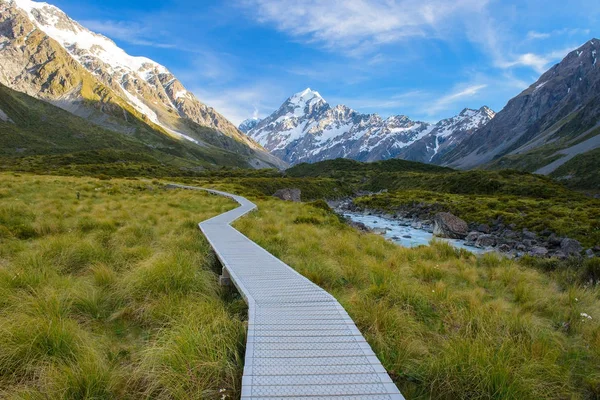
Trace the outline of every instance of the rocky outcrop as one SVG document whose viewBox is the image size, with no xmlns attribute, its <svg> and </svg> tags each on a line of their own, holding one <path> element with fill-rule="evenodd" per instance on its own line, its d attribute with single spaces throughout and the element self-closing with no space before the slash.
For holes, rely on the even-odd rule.
<svg viewBox="0 0 600 400">
<path fill-rule="evenodd" d="M 468 235 L 468 224 L 463 220 L 450 213 L 444 212 L 440 213 L 436 214 L 433 220 L 433 233 L 435 236 L 448 238 L 463 239 Z"/>
<path fill-rule="evenodd" d="M 301 190 L 296 188 L 287 188 L 285 189 L 281 189 L 277 191 L 273 194 L 273 196 L 282 200 L 296 202 L 300 202 L 301 200 Z"/>
</svg>

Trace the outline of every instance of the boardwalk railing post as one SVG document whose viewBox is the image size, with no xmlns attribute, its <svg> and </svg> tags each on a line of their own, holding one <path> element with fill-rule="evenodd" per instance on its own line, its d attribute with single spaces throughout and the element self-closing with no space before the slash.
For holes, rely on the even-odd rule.
<svg viewBox="0 0 600 400">
<path fill-rule="evenodd" d="M 222 269 L 222 273 L 219 277 L 219 285 L 222 286 L 230 286 L 231 284 L 231 277 L 228 271 L 224 266 Z"/>
</svg>

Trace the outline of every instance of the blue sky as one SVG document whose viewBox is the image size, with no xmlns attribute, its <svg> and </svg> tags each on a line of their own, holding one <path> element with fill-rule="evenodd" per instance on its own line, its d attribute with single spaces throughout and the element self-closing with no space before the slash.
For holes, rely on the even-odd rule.
<svg viewBox="0 0 600 400">
<path fill-rule="evenodd" d="M 600 3 L 596 0 L 325 0 L 232 0 L 214 1 L 172 0 L 48 0 L 90 29 L 105 34 L 132 55 L 145 55 L 166 66 L 202 101 L 212 106 L 236 123 L 255 115 L 263 117 L 271 113 L 289 96 L 308 87 L 318 91 L 331 104 L 343 104 L 362 112 L 376 112 L 382 115 L 404 114 L 414 119 L 434 121 L 457 114 L 465 107 L 477 108 L 485 104 L 498 111 L 513 97 L 536 80 L 539 75 L 575 48 L 592 38 L 600 36 Z"/>
</svg>

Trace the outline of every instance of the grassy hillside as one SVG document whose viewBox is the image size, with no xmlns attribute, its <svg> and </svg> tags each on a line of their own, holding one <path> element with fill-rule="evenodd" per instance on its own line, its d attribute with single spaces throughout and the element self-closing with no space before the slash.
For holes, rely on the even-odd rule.
<svg viewBox="0 0 600 400">
<path fill-rule="evenodd" d="M 233 208 L 233 202 L 223 198 L 184 191 L 166 191 L 151 182 L 124 180 L 101 181 L 89 178 L 65 178 L 0 174 L 0 399 L 138 399 L 142 398 L 187 399 L 238 398 L 243 362 L 245 306 L 241 300 L 222 290 L 217 283 L 218 266 L 208 244 L 197 228 L 197 222 Z"/>
<path fill-rule="evenodd" d="M 336 179 L 355 190 L 367 190 L 371 191 L 416 189 L 461 194 L 504 194 L 541 197 L 552 197 L 556 195 L 565 195 L 571 192 L 561 185 L 548 178 L 512 170 L 494 171 L 456 171 L 451 169 L 425 164 L 400 160 L 390 160 L 373 163 L 362 163 L 350 160 L 340 159 L 312 164 L 301 164 L 287 170 L 286 174 L 293 177 L 326 177 Z"/>
<path fill-rule="evenodd" d="M 478 258 L 440 243 L 416 249 L 401 248 L 376 235 L 360 233 L 339 222 L 336 216 L 314 206 L 269 200 L 258 202 L 259 211 L 235 223 L 242 232 L 335 296 L 351 315 L 407 399 L 591 399 L 600 397 L 600 286 L 561 285 L 551 276 L 512 261 L 491 255 Z M 587 261 L 589 269 L 600 268 L 599 264 Z"/>
<path fill-rule="evenodd" d="M 79 166 L 112 163 L 116 153 L 120 161 L 140 163 L 144 165 L 166 165 L 176 168 L 190 168 L 224 166 L 239 168 L 249 167 L 252 156 L 248 149 L 234 140 L 206 128 L 199 133 L 215 144 L 199 146 L 184 140 L 172 138 L 157 130 L 151 129 L 149 125 L 139 122 L 130 134 L 121 134 L 100 127 L 49 104 L 0 85 L 0 109 L 9 117 L 11 121 L 0 121 L 0 133 L 2 140 L 0 155 L 4 164 L 9 164 L 15 169 L 37 172 L 43 172 L 40 167 L 55 170 L 68 164 L 73 159 L 73 154 L 80 159 L 73 162 Z"/>
<path fill-rule="evenodd" d="M 534 172 L 544 166 L 562 157 L 558 152 L 578 144 L 600 134 L 599 119 L 597 111 L 600 106 L 600 99 L 595 99 L 583 107 L 579 107 L 578 111 L 569 114 L 544 131 L 540 133 L 538 137 L 543 137 L 546 144 L 538 145 L 531 150 L 514 154 L 506 155 L 484 166 L 484 168 L 495 170 L 511 168 L 529 172 Z M 592 178 L 591 174 L 598 174 L 599 168 L 598 162 L 593 163 L 597 150 L 584 153 L 580 157 L 589 161 L 569 162 L 570 166 L 550 175 L 554 177 L 569 177 L 563 181 L 569 186 L 578 189 L 600 189 L 600 183 Z M 532 132 L 538 134 L 533 128 Z"/>
<path fill-rule="evenodd" d="M 551 176 L 567 186 L 577 189 L 600 191 L 600 148 L 599 148 L 577 156 L 561 166 L 554 171 Z"/>
</svg>

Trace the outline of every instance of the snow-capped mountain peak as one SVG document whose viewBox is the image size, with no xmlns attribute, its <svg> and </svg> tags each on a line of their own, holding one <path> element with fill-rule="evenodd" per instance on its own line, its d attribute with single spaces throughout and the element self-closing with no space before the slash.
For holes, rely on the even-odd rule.
<svg viewBox="0 0 600 400">
<path fill-rule="evenodd" d="M 18 7 L 25 11 L 38 28 L 62 45 L 83 65 L 90 61 L 90 57 L 95 57 L 111 67 L 114 72 L 135 73 L 147 81 L 151 76 L 151 72 L 168 73 L 165 67 L 145 57 L 137 57 L 131 56 L 121 49 L 110 39 L 104 36 L 90 31 L 71 19 L 60 9 L 47 3 L 28 0 L 13 0 Z"/>
<path fill-rule="evenodd" d="M 295 94 L 287 100 L 291 104 L 301 106 L 312 103 L 316 102 L 325 101 L 319 93 L 308 88 L 303 91 Z"/>
<path fill-rule="evenodd" d="M 57 42 L 70 56 L 86 70 L 154 124 L 160 126 L 171 135 L 197 142 L 192 138 L 196 133 L 185 124 L 181 123 L 180 118 L 188 119 L 199 125 L 212 128 L 257 150 L 258 146 L 215 110 L 200 102 L 191 92 L 187 91 L 180 81 L 162 65 L 148 58 L 129 55 L 113 41 L 105 36 L 91 31 L 72 19 L 57 7 L 46 3 L 29 0 L 10 0 L 6 2 L 0 1 L 0 9 L 9 11 L 4 18 L 20 18 L 16 15 L 23 15 L 33 26 L 30 32 L 24 35 L 25 40 L 37 31 Z M 69 108 L 68 104 L 61 100 L 60 105 Z M 69 96 L 77 96 L 70 92 Z"/>
<path fill-rule="evenodd" d="M 457 116 L 433 125 L 426 122 L 414 121 L 404 115 L 393 115 L 384 119 L 377 114 L 361 114 L 344 105 L 330 106 L 319 93 L 309 88 L 288 98 L 278 110 L 248 130 L 247 134 L 277 156 L 292 164 L 303 162 L 312 162 L 341 157 L 352 158 L 363 161 L 372 161 L 397 157 L 411 157 L 411 149 L 421 143 L 428 142 L 419 153 L 420 161 L 428 162 L 449 145 L 455 143 L 453 135 L 458 132 L 465 135 L 490 120 L 494 113 L 485 106 L 478 110 L 465 109 Z M 445 139 L 446 145 L 441 144 Z"/>
</svg>

